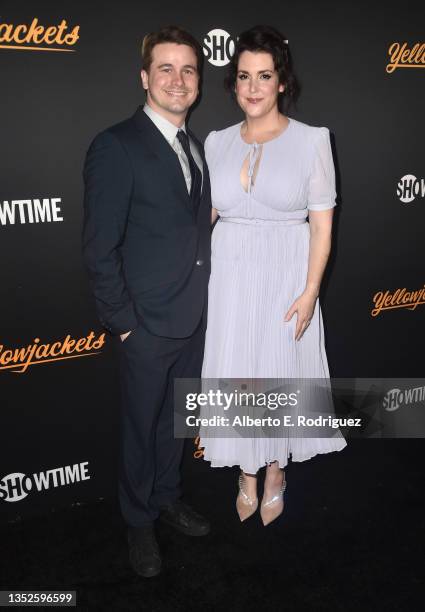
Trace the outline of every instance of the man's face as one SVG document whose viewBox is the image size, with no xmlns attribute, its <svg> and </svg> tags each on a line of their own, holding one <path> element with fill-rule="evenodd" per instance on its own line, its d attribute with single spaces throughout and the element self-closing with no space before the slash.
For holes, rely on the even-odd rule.
<svg viewBox="0 0 425 612">
<path fill-rule="evenodd" d="M 199 75 L 197 71 L 197 58 L 193 49 L 189 45 L 172 43 L 162 43 L 155 46 L 152 51 L 152 61 L 149 72 L 142 70 L 141 75 L 144 89 L 147 90 L 147 102 L 152 109 L 160 114 L 176 125 L 182 125 L 190 107 L 195 101 L 198 95 Z"/>
</svg>

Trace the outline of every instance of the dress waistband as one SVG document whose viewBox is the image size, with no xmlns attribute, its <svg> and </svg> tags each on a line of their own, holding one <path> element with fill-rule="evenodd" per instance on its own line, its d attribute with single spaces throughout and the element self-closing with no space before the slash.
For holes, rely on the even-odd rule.
<svg viewBox="0 0 425 612">
<path fill-rule="evenodd" d="M 302 219 L 281 219 L 277 220 L 267 219 L 241 218 L 233 217 L 220 217 L 220 222 L 227 222 L 250 225 L 257 226 L 286 226 L 297 225 L 306 223 L 306 218 Z"/>
</svg>

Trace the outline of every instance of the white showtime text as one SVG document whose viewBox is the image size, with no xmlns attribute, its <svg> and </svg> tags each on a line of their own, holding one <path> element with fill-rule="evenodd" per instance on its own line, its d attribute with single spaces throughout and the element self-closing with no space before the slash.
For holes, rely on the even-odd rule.
<svg viewBox="0 0 425 612">
<path fill-rule="evenodd" d="M 45 198 L 39 199 L 12 200 L 0 202 L 0 225 L 8 225 L 31 223 L 62 222 L 63 218 L 61 215 L 61 209 L 59 205 L 61 198 Z"/>
</svg>

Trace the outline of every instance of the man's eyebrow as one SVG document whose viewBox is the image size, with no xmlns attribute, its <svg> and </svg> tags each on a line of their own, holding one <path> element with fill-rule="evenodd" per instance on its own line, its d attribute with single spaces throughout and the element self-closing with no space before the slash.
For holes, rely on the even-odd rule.
<svg viewBox="0 0 425 612">
<path fill-rule="evenodd" d="M 158 68 L 171 67 L 173 67 L 173 64 L 169 63 L 163 63 L 158 66 Z M 196 67 L 192 65 L 188 64 L 186 65 L 184 65 L 183 68 L 189 68 L 194 70 L 195 71 L 196 71 Z"/>
</svg>

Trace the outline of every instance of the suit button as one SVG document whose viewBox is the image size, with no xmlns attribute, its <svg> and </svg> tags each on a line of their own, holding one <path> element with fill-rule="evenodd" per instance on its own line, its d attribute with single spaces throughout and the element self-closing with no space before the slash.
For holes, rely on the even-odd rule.
<svg viewBox="0 0 425 612">
<path fill-rule="evenodd" d="M 196 260 L 196 265 L 198 266 L 202 266 L 204 263 L 205 262 L 201 259 L 197 259 L 199 260 Z"/>
</svg>

